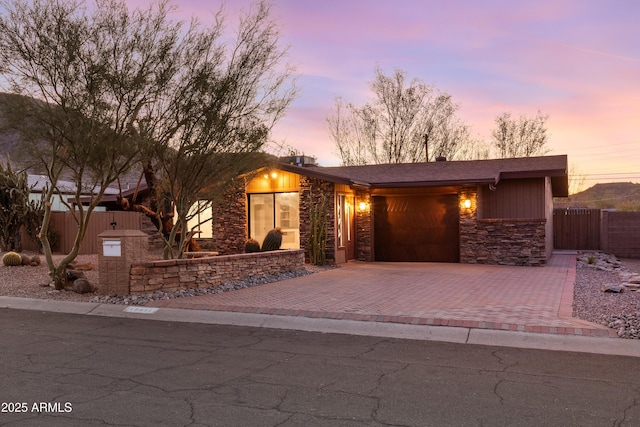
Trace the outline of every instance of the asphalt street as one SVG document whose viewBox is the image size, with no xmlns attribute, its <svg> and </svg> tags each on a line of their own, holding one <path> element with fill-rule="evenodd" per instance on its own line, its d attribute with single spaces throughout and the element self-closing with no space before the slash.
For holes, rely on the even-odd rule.
<svg viewBox="0 0 640 427">
<path fill-rule="evenodd" d="M 0 426 L 395 426 L 501 425 L 590 426 L 631 426 L 640 424 L 640 372 L 638 358 L 630 357 L 399 339 L 246 327 L 119 318 L 8 309 L 0 309 L 0 344 L 2 361 Z"/>
</svg>

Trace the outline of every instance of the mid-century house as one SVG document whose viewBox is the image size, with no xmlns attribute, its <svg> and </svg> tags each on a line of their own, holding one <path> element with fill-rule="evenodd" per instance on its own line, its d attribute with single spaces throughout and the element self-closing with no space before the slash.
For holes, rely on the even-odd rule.
<svg viewBox="0 0 640 427">
<path fill-rule="evenodd" d="M 311 203 L 326 195 L 328 202 L 328 224 L 327 259 L 340 263 L 353 259 L 365 261 L 406 261 L 498 264 L 539 266 L 547 263 L 553 248 L 553 197 L 568 197 L 567 155 L 468 161 L 440 161 L 427 163 L 393 164 L 320 168 L 304 157 L 292 158 L 290 162 L 263 169 L 243 180 L 228 196 L 224 204 L 213 213 L 213 246 L 223 254 L 242 253 L 246 239 L 250 237 L 262 242 L 269 229 L 280 227 L 284 233 L 282 248 L 306 248 L 309 237 Z"/>
</svg>

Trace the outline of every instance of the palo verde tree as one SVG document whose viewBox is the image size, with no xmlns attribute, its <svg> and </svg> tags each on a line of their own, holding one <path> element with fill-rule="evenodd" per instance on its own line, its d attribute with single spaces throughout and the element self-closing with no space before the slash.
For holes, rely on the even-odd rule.
<svg viewBox="0 0 640 427">
<path fill-rule="evenodd" d="M 513 118 L 509 112 L 499 115 L 495 120 L 495 127 L 492 131 L 492 140 L 496 157 L 501 158 L 530 157 L 543 155 L 548 152 L 546 145 L 548 141 L 548 135 L 546 125 L 548 117 L 539 111 L 535 117 L 529 117 L 522 115 L 517 119 Z"/>
<path fill-rule="evenodd" d="M 427 161 L 427 148 L 429 160 L 442 156 L 450 158 L 460 157 L 462 153 L 472 153 L 462 148 L 474 142 L 470 139 L 469 128 L 455 116 L 459 106 L 454 103 L 450 95 L 417 79 L 409 81 L 405 72 L 397 69 L 392 75 L 385 75 L 380 68 L 376 68 L 374 81 L 369 84 L 374 100 L 360 107 L 337 98 L 334 112 L 326 119 L 331 137 L 336 145 L 337 153 L 344 165 L 421 162 Z"/>
<path fill-rule="evenodd" d="M 7 82 L 6 89 L 19 96 L 5 97 L 3 107 L 15 129 L 21 130 L 23 140 L 48 177 L 50 185 L 45 197 L 45 211 L 39 237 L 57 290 L 65 286 L 65 267 L 76 258 L 87 229 L 90 216 L 109 185 L 134 165 L 144 140 L 135 131 L 142 108 L 154 100 L 178 65 L 170 61 L 180 28 L 167 19 L 168 7 L 166 3 L 158 3 L 144 10 L 129 11 L 124 2 L 115 0 L 100 0 L 91 9 L 76 0 L 3 1 L 0 16 L 0 61 L 1 81 Z M 48 235 L 52 198 L 62 177 L 75 183 L 75 201 L 86 195 L 91 195 L 87 205 L 68 206 L 78 225 L 72 250 L 56 265 L 53 260 Z"/>
<path fill-rule="evenodd" d="M 187 223 L 221 200 L 221 196 L 240 174 L 245 173 L 264 163 L 262 152 L 269 140 L 270 131 L 295 96 L 291 67 L 283 63 L 288 49 L 279 47 L 279 28 L 270 17 L 270 5 L 260 1 L 240 18 L 234 41 L 229 40 L 221 11 L 214 26 L 204 28 L 194 22 L 185 34 L 181 44 L 174 52 L 177 63 L 181 64 L 157 98 L 141 108 L 141 118 L 136 129 L 141 138 L 152 143 L 144 160 L 145 177 L 153 198 L 149 206 L 136 205 L 130 201 L 123 201 L 133 209 L 141 210 L 155 217 L 165 240 L 165 257 L 182 257 L 197 228 L 204 225 L 196 221 L 190 228 Z"/>
</svg>

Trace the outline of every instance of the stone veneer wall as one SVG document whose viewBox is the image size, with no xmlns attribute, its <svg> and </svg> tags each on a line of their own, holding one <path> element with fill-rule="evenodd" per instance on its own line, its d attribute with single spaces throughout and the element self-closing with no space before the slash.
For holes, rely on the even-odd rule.
<svg viewBox="0 0 640 427">
<path fill-rule="evenodd" d="M 225 282 L 243 279 L 249 277 L 264 277 L 285 272 L 300 270 L 304 269 L 304 250 L 282 250 L 275 251 L 190 259 L 152 261 L 134 264 L 130 268 L 130 293 L 144 293 L 160 290 L 168 292 L 192 288 L 202 288 L 218 286 Z"/>
<path fill-rule="evenodd" d="M 355 204 L 356 214 L 355 220 L 356 224 L 356 259 L 362 261 L 374 261 L 372 248 L 373 244 L 372 227 L 372 218 L 371 197 L 368 192 L 358 191 L 356 194 L 356 200 Z M 359 206 L 360 202 L 365 202 L 367 205 L 367 209 L 361 210 Z"/>
<path fill-rule="evenodd" d="M 546 219 L 485 219 L 477 221 L 477 262 L 484 264 L 494 264 L 528 266 L 544 266 L 547 260 L 546 247 Z"/>
<path fill-rule="evenodd" d="M 460 249 L 460 263 L 467 263 L 474 264 L 478 263 L 477 256 L 478 237 L 477 228 L 477 189 L 461 189 L 458 194 L 459 206 L 463 206 L 464 199 L 469 199 L 473 202 L 470 209 L 460 208 L 459 221 Z"/>
<path fill-rule="evenodd" d="M 162 253 L 164 249 L 164 241 L 158 229 L 147 215 L 141 213 L 142 221 L 141 231 L 145 233 L 149 236 L 148 245 L 149 252 L 156 254 L 157 253 Z"/>
<path fill-rule="evenodd" d="M 308 244 L 310 237 L 310 208 L 312 201 L 316 203 L 320 202 L 322 195 L 325 194 L 327 198 L 327 238 L 325 254 L 327 263 L 335 263 L 336 256 L 335 227 L 335 187 L 333 183 L 303 176 L 300 176 L 300 196 L 299 200 L 300 206 L 300 247 L 304 249 L 308 260 Z"/>
<path fill-rule="evenodd" d="M 459 227 L 460 233 L 460 263 L 494 264 L 526 266 L 542 266 L 546 264 L 548 258 L 547 243 L 547 219 L 477 219 L 478 206 L 477 189 L 462 188 L 459 193 L 460 219 Z M 473 202 L 470 209 L 462 208 L 462 202 L 468 198 Z"/>
<path fill-rule="evenodd" d="M 245 191 L 245 184 L 244 179 L 237 179 L 227 192 L 222 197 L 221 203 L 214 204 L 212 211 L 212 244 L 207 248 L 218 252 L 222 255 L 235 254 L 239 254 L 243 253 L 248 234 L 247 227 L 248 222 L 247 203 L 247 197 Z"/>
</svg>

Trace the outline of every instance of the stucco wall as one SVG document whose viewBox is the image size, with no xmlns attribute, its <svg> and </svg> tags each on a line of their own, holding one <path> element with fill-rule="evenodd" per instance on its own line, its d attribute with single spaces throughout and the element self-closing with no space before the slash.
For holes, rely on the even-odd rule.
<svg viewBox="0 0 640 427">
<path fill-rule="evenodd" d="M 243 279 L 249 277 L 264 277 L 285 272 L 300 270 L 304 269 L 304 250 L 283 250 L 276 251 L 190 259 L 151 261 L 132 265 L 130 269 L 130 294 L 158 291 L 174 291 L 192 288 L 202 288 L 218 286 L 225 282 Z"/>
</svg>

